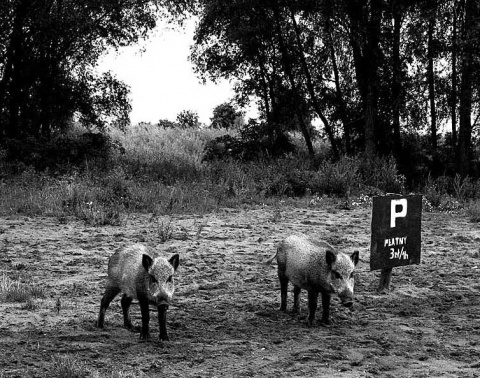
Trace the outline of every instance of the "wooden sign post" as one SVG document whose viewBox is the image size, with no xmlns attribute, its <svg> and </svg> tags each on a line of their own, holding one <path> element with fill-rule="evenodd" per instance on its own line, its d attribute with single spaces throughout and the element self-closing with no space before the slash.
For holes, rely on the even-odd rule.
<svg viewBox="0 0 480 378">
<path fill-rule="evenodd" d="M 401 195 L 390 195 L 386 196 L 373 198 L 370 266 L 371 270 L 382 269 L 379 286 L 377 290 L 381 292 L 389 291 L 392 271 L 392 267 L 402 266 L 420 263 L 421 243 L 421 221 L 422 199 L 422 195 L 399 196 Z"/>
</svg>

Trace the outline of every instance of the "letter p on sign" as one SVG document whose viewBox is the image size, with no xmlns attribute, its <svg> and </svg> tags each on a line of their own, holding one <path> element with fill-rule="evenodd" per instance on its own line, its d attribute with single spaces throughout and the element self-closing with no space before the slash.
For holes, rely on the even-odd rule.
<svg viewBox="0 0 480 378">
<path fill-rule="evenodd" d="M 391 200 L 391 208 L 390 227 L 392 228 L 396 227 L 396 219 L 398 218 L 402 218 L 406 217 L 407 213 L 407 201 L 406 197 L 401 199 Z M 398 213 L 397 211 L 398 206 L 401 209 Z"/>
</svg>

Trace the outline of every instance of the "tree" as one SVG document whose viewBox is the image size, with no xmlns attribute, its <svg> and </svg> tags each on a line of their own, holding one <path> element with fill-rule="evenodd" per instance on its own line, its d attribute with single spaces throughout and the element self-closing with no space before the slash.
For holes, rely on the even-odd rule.
<svg viewBox="0 0 480 378">
<path fill-rule="evenodd" d="M 167 119 L 160 119 L 158 122 L 158 126 L 163 128 L 166 129 L 172 128 L 177 128 L 179 125 L 175 122 L 171 121 Z"/>
<path fill-rule="evenodd" d="M 199 125 L 199 117 L 197 112 L 190 110 L 183 110 L 177 115 L 176 122 L 183 128 L 197 128 Z"/>
<path fill-rule="evenodd" d="M 479 58 L 480 54 L 478 39 L 480 35 L 480 7 L 476 0 L 463 0 L 462 4 L 464 9 L 462 35 L 461 62 L 460 75 L 461 73 L 460 94 L 459 119 L 458 150 L 458 163 L 457 167 L 460 173 L 465 176 L 469 173 L 472 150 L 472 124 L 471 119 L 472 115 L 474 87 L 473 80 L 474 69 L 478 69 L 478 63 L 475 68 L 475 60 Z"/>
<path fill-rule="evenodd" d="M 427 76 L 429 97 L 430 109 L 430 120 L 431 128 L 430 126 L 431 146 L 432 150 L 437 150 L 437 119 L 435 99 L 435 82 L 434 63 L 435 53 L 436 55 L 434 44 L 434 31 L 436 23 L 436 9 L 437 7 L 436 0 L 430 0 L 428 6 L 429 6 L 428 25 L 428 36 L 427 57 L 428 61 Z"/>
<path fill-rule="evenodd" d="M 304 49 L 307 45 L 304 40 L 302 26 L 295 22 L 302 3 L 298 6 L 287 7 L 282 1 L 274 0 L 254 4 L 245 0 L 233 2 L 224 2 L 216 0 L 204 0 L 200 23 L 197 28 L 192 58 L 199 73 L 214 80 L 220 77 L 239 80 L 240 84 L 236 86 L 239 103 L 253 94 L 259 98 L 263 117 L 271 126 L 272 133 L 275 127 L 279 133 L 296 125 L 303 134 L 309 153 L 314 155 L 309 126 L 305 120 L 310 119 L 314 111 L 322 120 L 334 150 L 336 150 L 336 141 L 327 118 L 319 105 L 321 101 L 314 85 L 320 83 L 321 71 L 313 69 L 317 66 L 308 60 L 312 53 L 311 49 Z M 289 101 L 282 101 L 288 93 Z"/>
<path fill-rule="evenodd" d="M 211 128 L 223 128 L 228 129 L 234 127 L 237 120 L 242 117 L 242 113 L 236 110 L 234 106 L 230 102 L 225 102 L 215 107 L 213 111 L 213 115 L 211 119 Z"/>
<path fill-rule="evenodd" d="M 185 11 L 188 4 L 187 0 L 118 1 L 114 0 L 6 0 L 0 6 L 0 138 L 22 138 L 26 135 L 49 137 L 52 132 L 65 129 L 74 115 L 87 126 L 103 129 L 111 123 L 123 128 L 129 121 L 128 88 L 109 74 L 98 76 L 95 72 L 95 66 L 99 57 L 109 48 L 115 48 L 135 43 L 146 35 L 155 25 L 157 18 L 171 11 L 177 15 Z"/>
<path fill-rule="evenodd" d="M 384 131 L 378 125 L 379 106 L 378 102 L 379 96 L 379 68 L 382 63 L 383 53 L 380 48 L 380 39 L 382 38 L 381 27 L 383 4 L 382 0 L 373 0 L 369 1 L 361 0 L 349 1 L 347 0 L 344 9 L 349 21 L 350 31 L 349 37 L 353 55 L 355 72 L 362 103 L 364 119 L 364 140 L 365 150 L 368 156 L 376 155 L 378 139 L 384 139 L 380 136 Z"/>
<path fill-rule="evenodd" d="M 452 123 L 453 140 L 456 145 L 459 170 L 468 172 L 473 132 L 472 117 L 478 121 L 480 112 L 480 85 L 475 75 L 480 71 L 480 51 L 479 42 L 480 19 L 478 0 L 341 0 L 299 0 L 295 1 L 273 0 L 254 2 L 243 0 L 224 2 L 217 0 L 203 0 L 200 23 L 197 29 L 192 58 L 201 76 L 215 79 L 221 77 L 238 80 L 237 95 L 241 100 L 253 95 L 259 99 L 263 118 L 277 130 L 289 130 L 291 125 L 297 124 L 310 151 L 308 125 L 301 121 L 313 116 L 320 118 L 334 151 L 352 153 L 363 150 L 368 156 L 394 154 L 409 171 L 415 164 L 402 142 L 408 142 L 408 133 L 428 133 L 428 143 L 425 147 L 425 160 L 431 169 L 441 157 L 446 164 L 448 159 L 440 156 L 443 146 L 437 143 L 440 127 Z M 457 115 L 459 120 L 458 139 L 456 143 Z"/>
</svg>

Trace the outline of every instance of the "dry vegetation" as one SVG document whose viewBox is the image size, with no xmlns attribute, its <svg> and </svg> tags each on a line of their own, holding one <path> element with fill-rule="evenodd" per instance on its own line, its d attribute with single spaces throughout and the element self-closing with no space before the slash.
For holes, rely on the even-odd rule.
<svg viewBox="0 0 480 378">
<path fill-rule="evenodd" d="M 112 145 L 122 147 L 109 150 L 109 158 L 86 160 L 80 168 L 73 167 L 56 172 L 51 170 L 40 172 L 25 166 L 16 167 L 19 174 L 0 176 L 0 214 L 48 215 L 65 219 L 72 215 L 94 225 L 122 224 L 131 212 L 143 212 L 156 214 L 189 213 L 207 213 L 226 206 L 233 207 L 271 203 L 282 197 L 335 195 L 349 199 L 362 194 L 370 195 L 391 192 L 399 193 L 414 189 L 423 193 L 429 206 L 443 210 L 467 209 L 472 221 L 478 221 L 479 215 L 480 180 L 442 177 L 434 179 L 427 177 L 423 184 L 414 188 L 406 188 L 406 178 L 399 174 L 394 159 L 365 160 L 361 157 L 344 157 L 335 163 L 328 160 L 329 153 L 328 146 L 319 139 L 316 143 L 317 158 L 314 162 L 308 159 L 300 138 L 294 139 L 298 152 L 275 160 L 265 158 L 254 162 L 240 162 L 234 159 L 206 162 L 202 161 L 204 148 L 207 142 L 228 132 L 220 129 L 165 129 L 154 125 L 142 123 L 128 129 L 126 133 L 111 131 Z"/>
<path fill-rule="evenodd" d="M 0 327 L 0 377 L 152 377 L 164 374 L 195 377 L 226 376 L 317 376 L 350 377 L 474 376 L 479 365 L 478 281 L 480 202 L 480 181 L 461 177 L 428 178 L 416 190 L 424 193 L 424 246 L 421 266 L 399 269 L 394 277 L 393 293 L 382 297 L 375 293 L 377 277 L 367 270 L 371 196 L 388 192 L 405 192 L 407 183 L 392 159 L 366 161 L 359 157 L 345 157 L 336 162 L 329 161 L 325 145 L 317 141 L 318 161 L 308 162 L 303 151 L 275 160 L 201 162 L 204 145 L 225 130 L 172 130 L 141 123 L 124 134 L 115 131 L 111 137 L 125 148 L 112 150 L 108 159 L 87 161 L 82 167 L 60 172 L 40 172 L 24 167 L 16 174 L 0 178 L 0 311 L 4 313 Z M 278 283 L 274 269 L 268 270 L 259 262 L 271 254 L 280 238 L 292 231 L 320 233 L 340 249 L 361 249 L 362 259 L 358 273 L 356 310 L 353 314 L 333 305 L 336 324 L 331 328 L 309 329 L 303 326 L 304 314 L 297 317 L 278 313 Z M 117 248 L 134 241 L 161 246 L 165 251 L 180 250 L 182 258 L 178 290 L 169 320 L 174 340 L 167 345 L 138 343 L 136 336 L 122 329 L 119 304 L 112 304 L 105 332 L 94 327 L 108 256 Z"/>
</svg>

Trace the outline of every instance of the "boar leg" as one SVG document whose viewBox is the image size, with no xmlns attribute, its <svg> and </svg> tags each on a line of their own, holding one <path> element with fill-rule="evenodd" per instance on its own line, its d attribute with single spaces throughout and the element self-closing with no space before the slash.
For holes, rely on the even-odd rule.
<svg viewBox="0 0 480 378">
<path fill-rule="evenodd" d="M 117 287 L 111 286 L 107 286 L 107 287 L 103 296 L 101 300 L 101 305 L 99 314 L 97 322 L 97 327 L 102 329 L 104 325 L 104 321 L 105 313 L 110 303 L 120 291 L 121 290 Z"/>
<path fill-rule="evenodd" d="M 140 339 L 144 339 L 145 340 L 150 338 L 149 329 L 149 322 L 150 318 L 149 309 L 149 302 L 147 298 L 143 296 L 138 296 L 138 299 L 140 307 L 142 320 L 142 325 L 140 335 Z"/>
<path fill-rule="evenodd" d="M 122 297 L 121 302 L 122 309 L 124 317 L 124 326 L 128 329 L 132 330 L 133 329 L 133 325 L 132 325 L 130 316 L 129 309 L 133 299 L 124 294 Z"/>
<path fill-rule="evenodd" d="M 159 306 L 158 307 L 158 311 L 159 331 L 159 336 L 160 340 L 167 341 L 169 341 L 169 339 L 166 326 L 166 317 L 168 306 L 166 305 L 161 305 Z"/>
<path fill-rule="evenodd" d="M 289 280 L 284 271 L 279 269 L 278 271 L 278 275 L 280 283 L 281 291 L 281 302 L 280 311 L 286 312 L 287 308 L 287 300 L 288 284 Z"/>
<path fill-rule="evenodd" d="M 309 290 L 308 291 L 308 303 L 309 311 L 307 323 L 308 326 L 311 327 L 315 325 L 315 315 L 317 307 L 318 301 L 318 291 L 311 289 Z M 322 298 L 323 300 L 323 296 L 322 294 Z"/>
<path fill-rule="evenodd" d="M 294 304 L 292 309 L 292 313 L 299 313 L 300 311 L 300 297 L 301 287 L 296 285 L 294 285 Z"/>
<path fill-rule="evenodd" d="M 322 292 L 322 323 L 329 325 L 330 323 L 330 318 L 329 320 L 330 313 L 330 309 L 331 293 L 327 292 Z"/>
</svg>

